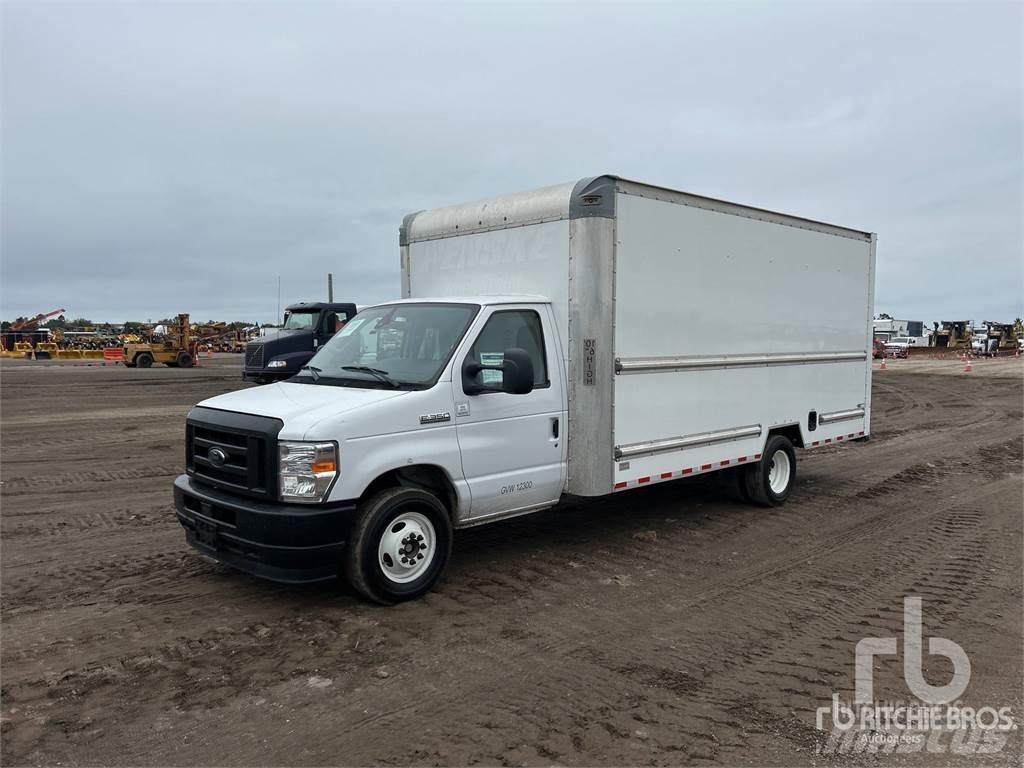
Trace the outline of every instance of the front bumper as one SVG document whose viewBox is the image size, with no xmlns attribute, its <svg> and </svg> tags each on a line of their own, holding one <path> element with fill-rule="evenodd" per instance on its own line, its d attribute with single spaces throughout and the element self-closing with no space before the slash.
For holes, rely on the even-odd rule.
<svg viewBox="0 0 1024 768">
<path fill-rule="evenodd" d="M 295 375 L 297 371 L 292 369 L 282 368 L 276 368 L 272 369 L 268 368 L 250 369 L 243 368 L 243 380 L 270 382 L 285 380 Z"/>
<path fill-rule="evenodd" d="M 345 546 L 356 510 L 355 500 L 321 505 L 306 505 L 265 502 L 220 492 L 196 483 L 187 475 L 179 475 L 174 482 L 174 497 L 177 516 L 185 530 L 187 542 L 201 552 L 223 563 L 248 573 L 275 581 L 293 583 L 327 580 L 338 576 Z"/>
</svg>

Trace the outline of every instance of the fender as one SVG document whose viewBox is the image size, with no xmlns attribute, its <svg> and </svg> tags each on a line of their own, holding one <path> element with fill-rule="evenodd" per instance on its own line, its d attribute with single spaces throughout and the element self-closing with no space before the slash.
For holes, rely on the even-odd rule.
<svg viewBox="0 0 1024 768">
<path fill-rule="evenodd" d="M 331 494 L 331 499 L 359 499 L 381 477 L 417 467 L 434 467 L 442 473 L 455 492 L 458 507 L 453 510 L 453 522 L 457 523 L 471 515 L 471 496 L 464 476 L 459 446 L 454 425 L 446 425 L 431 428 L 345 440 L 339 447 L 341 474 Z"/>
</svg>

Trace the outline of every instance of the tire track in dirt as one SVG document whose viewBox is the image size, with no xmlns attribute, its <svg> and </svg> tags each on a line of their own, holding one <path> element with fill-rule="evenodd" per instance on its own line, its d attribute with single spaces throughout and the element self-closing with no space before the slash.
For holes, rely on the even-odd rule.
<svg viewBox="0 0 1024 768">
<path fill-rule="evenodd" d="M 54 510 L 51 514 L 54 519 L 44 522 L 35 522 L 47 516 L 38 512 L 20 516 L 33 522 L 22 522 L 17 519 L 3 528 L 3 537 L 26 537 L 43 539 L 97 533 L 106 534 L 153 526 L 163 526 L 175 519 L 174 506 L 166 504 L 156 508 L 126 507 L 110 510 L 87 510 L 80 517 L 69 519 L 63 514 L 63 510 Z M 4 523 L 9 522 L 5 516 Z"/>
<path fill-rule="evenodd" d="M 8 468 L 26 463 L 36 463 L 30 457 L 44 456 L 51 459 L 55 454 L 68 455 L 80 451 L 95 453 L 108 449 L 114 450 L 128 446 L 149 447 L 155 445 L 179 449 L 182 454 L 185 431 L 183 415 L 180 420 L 175 418 L 173 425 L 178 433 L 176 442 L 170 438 L 168 424 L 142 427 L 137 425 L 127 424 L 103 430 L 93 435 L 85 436 L 69 436 L 62 430 L 53 435 L 48 434 L 45 430 L 31 429 L 31 442 L 19 449 L 18 459 L 5 459 L 4 466 Z M 5 435 L 6 439 L 11 439 L 12 435 Z"/>
<path fill-rule="evenodd" d="M 163 465 L 136 469 L 131 468 L 112 470 L 96 469 L 28 477 L 16 477 L 5 480 L 0 495 L 5 496 L 16 496 L 31 493 L 37 489 L 57 489 L 76 493 L 91 490 L 90 486 L 118 482 L 143 480 L 155 478 L 176 476 L 184 471 L 184 467 L 180 465 Z"/>
<path fill-rule="evenodd" d="M 958 426 L 963 414 L 930 402 L 965 390 L 956 377 L 889 378 L 910 391 L 891 424 L 902 436 L 801 454 L 801 484 L 790 505 L 773 511 L 739 507 L 716 496 L 710 484 L 679 484 L 459 534 L 449 577 L 422 602 L 382 611 L 327 589 L 277 587 L 243 577 L 199 558 L 155 524 L 119 530 L 110 553 L 122 556 L 94 578 L 44 565 L 35 588 L 29 579 L 13 587 L 23 613 L 5 614 L 5 705 L 18 708 L 3 736 L 6 755 L 49 763 L 72 747 L 85 762 L 109 763 L 119 753 L 172 763 L 183 747 L 182 731 L 149 727 L 166 713 L 179 713 L 189 743 L 205 744 L 205 752 L 188 752 L 190 762 L 325 763 L 342 755 L 351 763 L 680 764 L 688 761 L 798 763 L 813 743 L 813 708 L 832 691 L 848 691 L 853 645 L 860 637 L 899 634 L 901 595 L 914 590 L 925 597 L 929 633 L 984 638 L 1007 609 L 978 609 L 979 595 L 1006 595 L 1006 571 L 1015 565 L 1019 523 L 1000 505 L 1019 494 L 1019 425 L 1000 417 Z M 92 567 L 90 537 L 24 534 L 11 541 L 52 546 Z M 61 511 L 50 503 L 44 518 L 8 519 L 5 499 L 4 527 L 57 523 Z M 286 725 L 264 711 L 270 705 L 301 714 Z M 924 433 L 910 426 L 925 412 L 941 428 Z M 887 669 L 879 670 L 879 690 L 898 692 Z M 152 497 L 166 480 L 153 478 L 140 482 Z M 28 578 L 21 567 L 4 573 L 5 598 L 10 576 Z M 876 417 L 883 411 L 888 394 L 876 392 Z M 17 503 L 39 505 L 37 498 L 23 493 Z M 274 734 L 269 746 L 249 733 Z M 416 741 L 393 738 L 413 728 Z M 74 623 L 60 633 L 61 615 Z M 327 677 L 325 689 L 307 682 Z"/>
</svg>

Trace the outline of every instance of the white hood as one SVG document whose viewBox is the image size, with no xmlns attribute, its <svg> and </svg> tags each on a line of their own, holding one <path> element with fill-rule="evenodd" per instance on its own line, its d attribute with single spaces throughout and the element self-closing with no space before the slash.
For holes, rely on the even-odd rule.
<svg viewBox="0 0 1024 768">
<path fill-rule="evenodd" d="M 307 424 L 363 407 L 408 394 L 406 391 L 279 382 L 224 394 L 200 402 L 198 406 L 282 419 L 287 424 L 300 421 Z"/>
</svg>

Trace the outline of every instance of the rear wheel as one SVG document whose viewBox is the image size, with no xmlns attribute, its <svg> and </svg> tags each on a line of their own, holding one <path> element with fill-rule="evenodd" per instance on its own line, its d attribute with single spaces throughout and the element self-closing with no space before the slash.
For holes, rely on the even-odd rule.
<svg viewBox="0 0 1024 768">
<path fill-rule="evenodd" d="M 717 487 L 727 499 L 749 504 L 750 500 L 746 487 L 745 477 L 746 467 L 738 467 L 720 470 L 713 473 Z"/>
<path fill-rule="evenodd" d="M 751 501 L 763 506 L 779 506 L 790 496 L 795 481 L 796 469 L 795 451 L 789 439 L 781 435 L 773 435 L 768 438 L 760 461 L 746 468 L 744 479 L 745 490 Z"/>
<path fill-rule="evenodd" d="M 150 353 L 142 352 L 135 356 L 135 363 L 138 368 L 150 368 L 153 363 L 153 357 Z"/>
<path fill-rule="evenodd" d="M 369 600 L 385 604 L 414 599 L 426 593 L 438 580 L 449 558 L 452 542 L 452 528 L 446 508 L 435 495 L 425 490 L 413 488 L 392 488 L 380 492 L 363 504 L 353 527 L 345 564 L 346 576 L 356 591 Z"/>
</svg>

